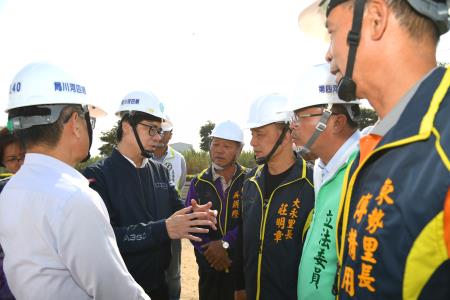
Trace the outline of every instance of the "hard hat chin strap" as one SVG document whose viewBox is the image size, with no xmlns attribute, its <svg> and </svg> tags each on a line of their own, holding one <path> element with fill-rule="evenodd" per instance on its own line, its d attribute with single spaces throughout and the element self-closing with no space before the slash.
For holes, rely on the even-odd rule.
<svg viewBox="0 0 450 300">
<path fill-rule="evenodd" d="M 357 49 L 360 40 L 360 36 L 363 16 L 364 12 L 365 0 L 356 0 L 355 4 L 352 24 L 352 28 L 347 37 L 347 41 L 349 45 L 349 49 L 346 69 L 345 74 L 340 80 L 338 86 L 338 94 L 339 98 L 345 101 L 351 101 L 356 99 L 356 84 L 353 80 L 352 77 L 355 61 Z"/>
<path fill-rule="evenodd" d="M 130 116 L 130 124 L 132 128 L 134 136 L 141 151 L 141 156 L 144 156 L 142 157 L 150 159 L 153 157 L 153 153 L 149 151 L 144 148 L 137 131 L 137 124 L 133 118 L 133 116 Z"/>
<path fill-rule="evenodd" d="M 274 145 L 272 149 L 267 156 L 258 158 L 255 157 L 256 162 L 259 166 L 260 165 L 267 163 L 271 158 L 275 152 L 281 144 L 286 134 L 289 129 L 289 125 L 288 124 L 284 124 L 283 130 L 278 139 Z"/>
<path fill-rule="evenodd" d="M 318 123 L 315 128 L 314 132 L 306 144 L 302 146 L 297 147 L 296 151 L 299 155 L 303 157 L 305 155 L 310 153 L 311 149 L 311 147 L 315 142 L 322 132 L 326 129 L 327 125 L 329 119 L 332 114 L 332 110 L 333 104 L 328 104 L 327 107 L 323 109 L 322 115 Z"/>
<path fill-rule="evenodd" d="M 89 140 L 89 146 L 87 156 L 81 161 L 84 162 L 85 162 L 89 160 L 91 156 L 90 151 L 92 145 L 93 137 L 93 131 L 90 116 L 88 107 L 86 106 L 87 107 L 83 107 L 84 112 L 84 116 L 87 127 L 88 134 Z"/>
</svg>

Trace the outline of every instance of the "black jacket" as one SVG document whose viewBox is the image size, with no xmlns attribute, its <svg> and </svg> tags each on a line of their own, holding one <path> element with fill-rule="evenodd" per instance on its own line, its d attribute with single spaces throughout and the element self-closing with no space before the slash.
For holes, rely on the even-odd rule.
<svg viewBox="0 0 450 300">
<path fill-rule="evenodd" d="M 226 199 L 222 203 L 219 193 L 213 180 L 212 169 L 210 167 L 202 172 L 192 181 L 191 185 L 194 185 L 195 191 L 197 195 L 199 204 L 204 204 L 211 200 L 212 204 L 212 209 L 218 210 L 217 222 L 218 230 L 209 230 L 208 237 L 210 241 L 223 239 L 223 237 L 229 237 L 230 240 L 237 237 L 237 228 L 239 217 L 239 208 L 241 197 L 242 187 L 245 176 L 248 171 L 247 169 L 237 164 L 237 169 L 231 181 L 231 184 L 228 190 L 225 194 Z M 195 253 L 197 262 L 201 271 L 211 272 L 215 272 L 214 268 L 211 267 L 202 253 L 195 249 Z M 235 244 L 230 243 L 230 247 L 227 252 L 231 260 L 234 261 Z"/>
<path fill-rule="evenodd" d="M 274 190 L 266 205 L 264 205 L 265 185 L 264 185 L 267 168 L 260 166 L 244 181 L 241 206 L 241 213 L 242 223 L 238 242 L 243 253 L 237 255 L 236 271 L 238 279 L 244 277 L 248 299 L 264 299 L 271 300 L 275 299 L 292 300 L 297 300 L 297 284 L 298 270 L 303 244 L 302 237 L 308 216 L 314 205 L 314 194 L 312 170 L 303 159 L 298 158 L 287 176 Z M 242 288 L 242 282 L 237 282 L 237 290 Z M 239 271 L 244 273 L 239 277 Z"/>
<path fill-rule="evenodd" d="M 100 194 L 108 210 L 110 221 L 115 233 L 119 249 L 123 257 L 127 267 L 134 279 L 145 289 L 155 289 L 164 281 L 164 271 L 168 266 L 171 257 L 170 240 L 166 229 L 165 220 L 176 211 L 184 207 L 174 186 L 169 185 L 169 177 L 167 169 L 160 163 L 149 160 L 146 166 L 142 168 L 136 168 L 114 148 L 111 156 L 96 163 L 86 168 L 82 174 L 91 181 L 90 186 Z"/>
</svg>

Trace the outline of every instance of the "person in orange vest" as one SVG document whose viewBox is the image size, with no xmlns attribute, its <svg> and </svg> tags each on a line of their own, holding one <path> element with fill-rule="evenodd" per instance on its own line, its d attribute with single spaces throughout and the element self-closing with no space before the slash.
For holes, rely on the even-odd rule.
<svg viewBox="0 0 450 300">
<path fill-rule="evenodd" d="M 368 135 L 360 140 L 360 153 L 349 170 L 345 182 L 345 198 L 341 207 L 339 264 L 337 284 L 339 299 L 450 299 L 450 293 L 450 137 L 450 70 L 436 65 L 436 50 L 440 36 L 449 30 L 449 5 L 442 0 L 403 0 L 393 1 L 371 0 L 331 0 L 326 7 L 326 23 L 330 38 L 330 46 L 325 58 L 331 65 L 331 72 L 337 76 L 339 98 L 348 101 L 357 98 L 367 98 L 381 119 Z"/>
</svg>

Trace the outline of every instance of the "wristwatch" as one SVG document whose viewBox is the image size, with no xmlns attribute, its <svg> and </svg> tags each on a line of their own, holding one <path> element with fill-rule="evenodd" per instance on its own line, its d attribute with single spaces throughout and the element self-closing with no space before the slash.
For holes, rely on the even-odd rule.
<svg viewBox="0 0 450 300">
<path fill-rule="evenodd" d="M 222 246 L 226 251 L 229 247 L 229 243 L 225 241 L 222 240 Z"/>
</svg>

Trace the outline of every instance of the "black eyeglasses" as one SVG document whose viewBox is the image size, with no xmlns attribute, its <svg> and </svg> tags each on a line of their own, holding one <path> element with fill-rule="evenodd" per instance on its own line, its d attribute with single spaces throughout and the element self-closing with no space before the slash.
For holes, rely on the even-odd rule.
<svg viewBox="0 0 450 300">
<path fill-rule="evenodd" d="M 161 136 L 162 137 L 164 133 L 163 129 L 159 127 L 152 125 L 150 125 L 142 123 L 137 123 L 139 124 L 149 128 L 148 133 L 151 136 L 155 136 L 157 134 Z"/>
<path fill-rule="evenodd" d="M 9 159 L 4 160 L 3 163 L 4 164 L 18 163 L 19 164 L 23 162 L 25 157 L 25 154 L 23 154 L 19 156 L 12 156 L 7 158 Z"/>
</svg>

